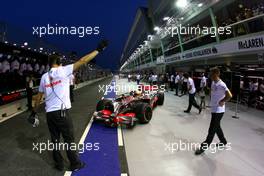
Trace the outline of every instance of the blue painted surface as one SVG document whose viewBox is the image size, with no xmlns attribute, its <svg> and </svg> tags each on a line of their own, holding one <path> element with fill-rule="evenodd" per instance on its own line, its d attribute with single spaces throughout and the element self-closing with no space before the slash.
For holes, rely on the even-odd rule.
<svg viewBox="0 0 264 176">
<path fill-rule="evenodd" d="M 121 174 L 119 157 L 118 150 L 118 145 L 117 128 L 109 128 L 104 126 L 103 124 L 93 123 L 89 132 L 84 142 L 85 145 L 93 144 L 93 150 L 85 150 L 85 152 L 80 155 L 81 160 L 86 163 L 86 167 L 77 172 L 72 173 L 73 176 L 120 176 Z M 115 98 L 116 95 L 113 87 L 108 89 L 108 93 L 103 97 L 108 98 Z M 114 80 L 111 83 L 112 87 L 114 84 Z M 95 150 L 99 148 L 99 150 Z"/>
</svg>

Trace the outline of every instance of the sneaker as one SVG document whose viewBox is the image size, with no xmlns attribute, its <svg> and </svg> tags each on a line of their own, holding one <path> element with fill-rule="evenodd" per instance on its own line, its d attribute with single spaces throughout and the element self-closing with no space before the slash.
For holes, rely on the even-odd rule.
<svg viewBox="0 0 264 176">
<path fill-rule="evenodd" d="M 71 166 L 71 171 L 75 172 L 85 167 L 85 163 L 83 162 L 82 161 L 79 165 L 75 166 Z"/>
<path fill-rule="evenodd" d="M 202 110 L 201 106 L 199 109 L 199 114 L 201 114 Z"/>
<path fill-rule="evenodd" d="M 195 151 L 195 155 L 200 155 L 204 153 L 204 150 L 203 149 L 199 149 Z"/>
<path fill-rule="evenodd" d="M 190 111 L 185 110 L 184 113 L 190 113 Z"/>
</svg>

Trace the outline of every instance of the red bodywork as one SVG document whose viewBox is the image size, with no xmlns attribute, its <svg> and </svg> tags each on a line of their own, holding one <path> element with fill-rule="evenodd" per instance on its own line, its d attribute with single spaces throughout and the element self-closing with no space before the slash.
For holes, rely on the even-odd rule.
<svg viewBox="0 0 264 176">
<path fill-rule="evenodd" d="M 137 114 L 133 112 L 133 107 L 138 103 L 143 102 L 147 103 L 151 106 L 152 110 L 157 104 L 158 99 L 157 95 L 158 94 L 153 92 L 158 90 L 158 86 L 149 86 L 139 85 L 139 88 L 142 93 L 138 94 L 134 93 L 133 95 L 130 94 L 124 95 L 118 98 L 113 101 L 115 111 L 113 112 L 110 110 L 105 109 L 94 113 L 94 116 L 93 116 L 96 121 L 102 121 L 106 124 L 110 126 L 116 126 L 120 124 L 126 124 L 126 125 L 130 124 L 134 124 L 135 121 L 137 121 L 136 115 Z M 126 112 L 127 108 L 128 110 L 130 107 L 130 111 Z"/>
</svg>

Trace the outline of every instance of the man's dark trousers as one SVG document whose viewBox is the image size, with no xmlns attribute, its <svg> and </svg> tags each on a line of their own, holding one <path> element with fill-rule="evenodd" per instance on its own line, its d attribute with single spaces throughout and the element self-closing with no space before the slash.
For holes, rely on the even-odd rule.
<svg viewBox="0 0 264 176">
<path fill-rule="evenodd" d="M 176 91 L 175 94 L 178 95 L 178 93 L 179 83 L 175 83 L 175 87 Z"/>
<path fill-rule="evenodd" d="M 66 109 L 65 117 L 61 117 L 61 112 L 59 109 L 58 111 L 48 112 L 47 115 L 47 121 L 51 137 L 51 140 L 54 145 L 57 144 L 59 147 L 58 143 L 60 142 L 60 136 L 61 134 L 64 140 L 64 143 L 67 143 L 69 147 L 71 143 L 74 143 L 73 127 L 72 120 L 69 115 L 67 110 Z M 68 159 L 73 167 L 76 166 L 80 165 L 80 160 L 79 160 L 77 152 L 73 150 L 68 149 L 67 151 L 66 149 Z M 53 156 L 54 160 L 57 165 L 63 166 L 63 158 L 59 150 L 54 149 L 53 152 Z"/>
<path fill-rule="evenodd" d="M 221 120 L 223 117 L 224 113 L 212 113 L 212 115 L 210 125 L 208 132 L 208 135 L 206 139 L 201 145 L 203 147 L 209 147 L 209 146 L 212 142 L 215 135 L 216 133 L 220 141 L 220 143 L 227 144 L 226 137 L 225 139 L 224 134 L 221 128 Z"/>
<path fill-rule="evenodd" d="M 187 111 L 190 112 L 192 107 L 193 106 L 198 109 L 200 109 L 200 107 L 197 103 L 195 99 L 195 93 L 193 94 L 189 94 L 189 105 Z"/>
<path fill-rule="evenodd" d="M 70 98 L 71 102 L 74 102 L 74 85 L 70 85 Z"/>
</svg>

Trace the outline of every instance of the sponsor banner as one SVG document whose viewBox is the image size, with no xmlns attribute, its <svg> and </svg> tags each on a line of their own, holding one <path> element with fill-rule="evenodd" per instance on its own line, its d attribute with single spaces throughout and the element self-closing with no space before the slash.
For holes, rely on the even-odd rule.
<svg viewBox="0 0 264 176">
<path fill-rule="evenodd" d="M 27 95 L 26 89 L 22 89 L 24 90 L 21 90 L 9 92 L 4 93 L 0 94 L 0 105 L 2 105 L 18 100 L 26 97 Z M 38 92 L 38 88 L 36 87 L 34 88 L 33 89 L 33 95 L 37 93 Z"/>
<path fill-rule="evenodd" d="M 259 35 L 257 36 L 249 37 L 225 42 L 215 45 L 210 46 L 210 47 L 195 49 L 191 51 L 188 51 L 165 58 L 165 62 L 167 63 L 174 62 L 182 60 L 194 59 L 203 58 L 228 54 L 239 54 L 242 52 L 246 52 L 263 51 L 264 49 L 264 35 Z"/>
</svg>

